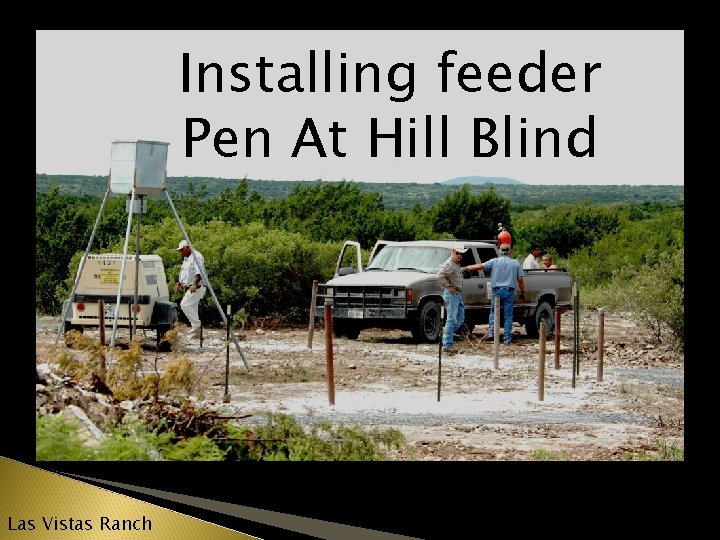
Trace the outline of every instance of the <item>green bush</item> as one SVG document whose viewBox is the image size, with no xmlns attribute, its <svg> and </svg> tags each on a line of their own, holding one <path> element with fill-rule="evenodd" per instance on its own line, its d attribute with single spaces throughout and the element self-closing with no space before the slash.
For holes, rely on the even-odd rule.
<svg viewBox="0 0 720 540">
<path fill-rule="evenodd" d="M 638 323 L 652 332 L 659 342 L 668 333 L 668 340 L 684 348 L 684 250 L 658 253 L 654 250 L 649 250 L 644 257 L 647 262 L 638 268 L 616 270 L 611 282 L 594 287 L 581 288 L 581 303 L 588 307 L 605 308 L 611 311 L 629 311 Z"/>
<path fill-rule="evenodd" d="M 36 461 L 84 461 L 94 459 L 94 450 L 86 446 L 80 435 L 82 427 L 78 419 L 67 419 L 60 415 L 50 415 L 46 416 L 36 416 Z"/>
<path fill-rule="evenodd" d="M 590 205 L 586 203 L 557 205 L 544 210 L 530 211 L 515 219 L 515 230 L 510 230 L 513 237 L 513 251 L 517 253 L 527 253 L 531 244 L 537 242 L 546 250 L 550 249 L 561 257 L 567 257 L 572 253 L 592 245 L 605 236 L 615 233 L 621 227 L 622 213 L 618 207 L 607 205 Z"/>
<path fill-rule="evenodd" d="M 308 461 L 383 460 L 388 459 L 382 448 L 406 449 L 406 440 L 400 431 L 394 429 L 366 431 L 362 426 L 340 426 L 333 428 L 328 422 L 309 426 L 308 432 L 290 416 L 270 413 L 264 426 L 245 425 L 237 427 L 230 423 L 212 429 L 207 433 L 184 438 L 178 436 L 164 424 L 154 428 L 134 418 L 106 428 L 106 437 L 100 441 L 91 440 L 82 435 L 82 426 L 77 419 L 67 419 L 61 415 L 36 416 L 36 461 L 142 461 L 153 460 L 198 461 L 258 460 L 267 461 Z"/>
<path fill-rule="evenodd" d="M 251 426 L 245 425 L 237 427 L 227 423 L 230 451 L 238 460 L 284 461 L 300 461 L 317 460 L 343 461 L 354 460 L 373 461 L 387 459 L 381 447 L 401 449 L 406 445 L 406 439 L 399 430 L 392 428 L 384 431 L 376 429 L 366 431 L 360 426 L 347 426 L 341 425 L 335 428 L 331 424 L 323 422 L 310 426 L 308 434 L 291 416 L 271 413 L 267 415 L 267 423 L 263 426 Z"/>
<path fill-rule="evenodd" d="M 282 323 L 307 323 L 313 280 L 324 281 L 332 277 L 341 244 L 316 243 L 297 233 L 267 229 L 260 223 L 256 222 L 241 226 L 235 226 L 219 221 L 212 221 L 203 225 L 189 226 L 186 230 L 193 246 L 204 255 L 207 274 L 213 290 L 224 312 L 229 303 L 233 314 L 243 310 L 252 318 L 273 318 Z M 156 253 L 162 257 L 170 289 L 177 281 L 182 260 L 176 249 L 182 237 L 175 220 L 168 218 L 155 226 L 146 229 L 141 240 L 140 253 Z M 202 318 L 207 325 L 222 321 L 212 296 L 209 292 L 201 302 Z M 58 298 L 68 298 L 74 280 L 68 277 L 56 293 Z M 83 253 L 77 252 L 71 261 L 69 275 L 74 276 Z M 110 251 L 122 253 L 123 246 L 119 239 L 117 244 L 110 246 Z M 183 296 L 171 292 L 171 299 L 179 303 Z"/>
<path fill-rule="evenodd" d="M 497 222 L 502 222 L 512 233 L 514 254 L 522 259 L 531 242 L 538 242 L 555 257 L 557 266 L 566 267 L 589 295 L 589 302 L 603 305 L 616 304 L 629 311 L 625 286 L 657 263 L 652 253 L 673 253 L 684 250 L 684 207 L 667 207 L 660 203 L 591 205 L 587 203 L 564 204 L 510 214 L 510 201 L 496 194 L 494 188 L 473 196 L 466 184 L 426 210 L 418 204 L 408 210 L 386 210 L 379 194 L 364 192 L 353 182 L 300 184 L 285 198 L 266 201 L 255 192 L 248 193 L 248 180 L 242 180 L 233 191 L 229 189 L 211 198 L 204 186 L 176 196 L 176 205 L 191 243 L 205 255 L 207 273 L 220 308 L 209 293 L 201 302 L 201 316 L 206 324 L 219 324 L 229 303 L 235 324 L 252 325 L 269 321 L 277 325 L 307 323 L 313 281 L 324 282 L 332 277 L 342 241 L 355 239 L 362 245 L 364 262 L 376 240 L 402 240 L 442 238 L 491 238 L 497 235 Z M 56 188 L 39 198 L 36 204 L 36 308 L 40 314 L 57 314 L 70 293 L 78 266 L 99 209 L 97 202 L 83 197 L 60 197 Z M 166 201 L 158 200 L 148 203 L 148 213 L 142 217 L 140 252 L 161 255 L 170 287 L 176 282 L 182 260 L 175 248 L 183 235 Z M 100 220 L 92 248 L 93 253 L 123 252 L 128 217 L 124 197 L 110 197 Z M 676 309 L 661 316 L 673 335 L 683 334 L 682 316 Z M 642 308 L 648 325 L 654 316 L 656 309 Z M 135 238 L 138 224 L 134 219 L 130 237 Z M 171 293 L 171 299 L 179 303 L 182 295 Z"/>
<path fill-rule="evenodd" d="M 641 267 L 649 261 L 648 256 L 658 252 L 673 252 L 679 249 L 684 249 L 684 210 L 672 208 L 647 217 L 641 221 L 630 219 L 624 220 L 621 227 L 614 233 L 605 235 L 591 244 L 573 253 L 569 259 L 568 266 L 574 276 L 586 285 L 594 286 L 609 282 L 616 276 L 623 276 L 619 279 L 629 279 L 639 271 Z M 631 210 L 627 214 L 634 214 Z"/>
<path fill-rule="evenodd" d="M 661 340 L 665 330 L 669 330 L 671 339 L 684 346 L 684 251 L 679 250 L 672 253 L 665 252 L 659 253 L 652 252 L 648 254 L 648 261 L 630 282 L 629 307 L 636 319 L 646 327 L 652 330 L 657 339 Z"/>
<path fill-rule="evenodd" d="M 469 239 L 491 239 L 496 237 L 498 233 L 498 223 L 503 223 L 508 229 L 512 231 L 512 220 L 510 212 L 510 200 L 497 195 L 494 188 L 478 195 L 472 195 L 467 184 L 455 193 L 446 195 L 443 201 L 433 206 L 429 213 L 431 217 L 433 229 L 436 233 L 446 237 Z"/>
</svg>

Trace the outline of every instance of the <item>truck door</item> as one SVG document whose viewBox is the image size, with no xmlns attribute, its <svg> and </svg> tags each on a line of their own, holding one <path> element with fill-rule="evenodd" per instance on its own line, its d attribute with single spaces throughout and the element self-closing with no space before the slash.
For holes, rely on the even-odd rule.
<svg viewBox="0 0 720 540">
<path fill-rule="evenodd" d="M 483 308 L 489 308 L 490 277 L 482 270 L 478 271 L 470 271 L 465 273 L 463 292 L 463 300 L 467 309 L 472 310 L 477 310 Z M 485 262 L 497 255 L 493 248 L 474 248 L 467 251 L 464 255 L 461 265 L 466 266 L 477 263 Z"/>
<path fill-rule="evenodd" d="M 359 272 L 363 272 L 362 261 L 362 254 L 359 242 L 355 241 L 347 240 L 342 247 L 336 264 L 335 278 L 336 277 Z"/>
</svg>

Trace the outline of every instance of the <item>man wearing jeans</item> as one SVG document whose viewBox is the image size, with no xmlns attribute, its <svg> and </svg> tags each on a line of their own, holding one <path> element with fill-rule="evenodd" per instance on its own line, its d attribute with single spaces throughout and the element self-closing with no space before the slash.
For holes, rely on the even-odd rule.
<svg viewBox="0 0 720 540">
<path fill-rule="evenodd" d="M 509 257 L 510 249 L 510 244 L 502 244 L 499 249 L 500 256 L 478 264 L 467 266 L 462 270 L 480 270 L 486 268 L 491 271 L 491 290 L 488 337 L 493 340 L 495 308 L 495 298 L 499 297 L 504 319 L 504 333 L 503 344 L 510 345 L 512 337 L 513 310 L 516 290 L 520 290 L 520 299 L 524 300 L 525 285 L 524 280 L 524 272 L 518 261 Z"/>
<path fill-rule="evenodd" d="M 443 279 L 443 297 L 446 313 L 446 321 L 442 338 L 442 351 L 451 354 L 455 352 L 453 348 L 454 335 L 464 322 L 465 316 L 462 292 L 463 284 L 463 278 L 460 263 L 464 254 L 467 250 L 463 244 L 454 244 L 451 249 L 451 253 L 447 260 L 441 264 L 437 277 Z"/>
</svg>

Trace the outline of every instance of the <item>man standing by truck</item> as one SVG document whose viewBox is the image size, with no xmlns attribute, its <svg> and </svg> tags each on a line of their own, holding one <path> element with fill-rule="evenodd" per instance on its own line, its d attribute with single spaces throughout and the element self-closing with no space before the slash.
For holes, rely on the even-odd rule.
<svg viewBox="0 0 720 540">
<path fill-rule="evenodd" d="M 202 277 L 205 273 L 204 262 L 204 256 L 197 250 L 192 250 L 186 240 L 181 240 L 176 250 L 181 252 L 183 260 L 179 275 L 178 282 L 174 288 L 174 292 L 184 291 L 184 295 L 182 300 L 180 306 L 191 325 L 191 329 L 187 337 L 192 338 L 196 338 L 200 337 L 201 329 L 201 323 L 198 312 L 199 303 L 206 293 L 206 287 Z"/>
<path fill-rule="evenodd" d="M 453 244 L 450 255 L 446 261 L 441 264 L 437 277 L 443 279 L 443 299 L 446 311 L 446 320 L 442 340 L 442 351 L 447 354 L 453 354 L 456 350 L 452 348 L 454 341 L 454 333 L 464 324 L 465 314 L 462 291 L 463 285 L 463 277 L 460 265 L 463 255 L 467 250 L 463 244 Z"/>
<path fill-rule="evenodd" d="M 538 243 L 533 243 L 531 246 L 530 251 L 524 261 L 523 265 L 523 269 L 539 269 L 540 265 L 536 259 L 542 254 L 542 248 Z"/>
<path fill-rule="evenodd" d="M 510 249 L 510 244 L 502 244 L 499 249 L 500 256 L 489 260 L 485 262 L 465 267 L 461 270 L 481 270 L 487 267 L 491 272 L 491 290 L 488 338 L 494 339 L 495 298 L 499 297 L 504 319 L 504 328 L 503 345 L 509 345 L 512 340 L 513 310 L 514 306 L 515 292 L 519 287 L 520 292 L 519 299 L 524 300 L 525 285 L 524 280 L 524 272 L 517 260 L 509 257 Z"/>
</svg>

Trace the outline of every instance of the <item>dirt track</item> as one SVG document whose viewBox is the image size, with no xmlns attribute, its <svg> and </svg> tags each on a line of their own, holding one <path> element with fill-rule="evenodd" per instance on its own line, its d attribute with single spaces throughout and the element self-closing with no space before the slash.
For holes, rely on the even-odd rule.
<svg viewBox="0 0 720 540">
<path fill-rule="evenodd" d="M 563 314 L 560 369 L 555 369 L 554 342 L 546 343 L 544 383 L 539 387 L 539 342 L 527 339 L 519 326 L 514 331 L 514 345 L 499 348 L 497 370 L 492 342 L 481 340 L 487 327 L 478 325 L 472 334 L 457 342 L 461 353 L 439 359 L 437 345 L 413 344 L 409 333 L 383 330 L 364 330 L 357 340 L 333 339 L 334 404 L 330 404 L 324 328 L 315 328 L 312 348 L 308 348 L 308 328 L 274 330 L 252 329 L 239 336 L 249 372 L 233 343 L 227 352 L 224 329 L 205 329 L 203 344 L 182 339 L 171 353 L 159 353 L 160 364 L 179 355 L 192 360 L 202 377 L 193 398 L 202 405 L 249 423 L 263 423 L 266 410 L 291 414 L 300 422 L 329 421 L 335 423 L 398 427 L 407 437 L 414 450 L 390 456 L 399 460 L 529 460 L 533 459 L 614 460 L 655 453 L 664 444 L 684 447 L 684 356 L 656 343 L 626 317 L 605 315 L 602 382 L 597 380 L 597 313 L 581 313 L 579 371 L 573 376 L 572 313 Z M 42 364 L 43 352 L 51 348 L 57 331 L 52 320 L 40 320 L 37 333 L 38 364 Z M 148 333 L 145 353 L 154 360 L 154 334 Z M 229 403 L 224 403 L 227 362 Z"/>
</svg>

